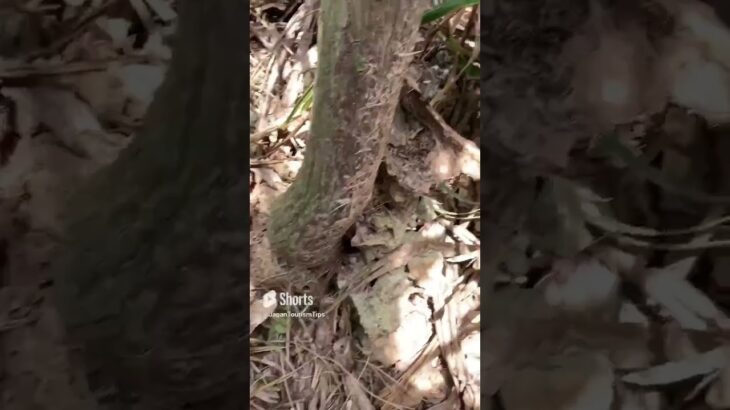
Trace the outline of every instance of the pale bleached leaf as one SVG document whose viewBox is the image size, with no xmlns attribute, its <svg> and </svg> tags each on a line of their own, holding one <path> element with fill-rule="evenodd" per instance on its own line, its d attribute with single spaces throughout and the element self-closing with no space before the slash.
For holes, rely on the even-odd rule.
<svg viewBox="0 0 730 410">
<path fill-rule="evenodd" d="M 682 1 L 676 3 L 679 7 L 678 14 L 678 22 L 687 29 L 695 39 L 704 44 L 709 51 L 711 56 L 723 64 L 726 68 L 730 69 L 730 31 L 727 25 L 720 20 L 713 9 L 710 5 L 699 2 Z"/>
<path fill-rule="evenodd" d="M 644 289 L 648 296 L 660 304 L 683 328 L 701 330 L 707 329 L 707 320 L 721 321 L 726 317 L 705 294 L 701 292 L 685 279 L 687 275 L 691 270 L 696 258 L 686 258 L 664 268 L 649 270 L 647 277 L 644 284 Z"/>
<path fill-rule="evenodd" d="M 706 403 L 713 409 L 726 409 L 730 408 L 730 359 L 730 349 L 726 347 L 723 350 L 725 357 L 724 367 L 719 371 L 717 379 L 712 384 L 705 395 Z"/>
<path fill-rule="evenodd" d="M 727 70 L 730 66 L 730 47 L 728 43 L 730 35 L 727 25 L 720 20 L 710 5 L 695 1 L 669 2 L 672 6 L 677 23 L 681 30 L 673 42 L 665 46 L 669 51 L 663 65 L 674 101 L 702 115 L 711 122 L 722 122 L 730 118 L 730 77 Z"/>
<path fill-rule="evenodd" d="M 667 266 L 662 269 L 660 275 L 664 275 L 672 279 L 677 280 L 682 280 L 686 279 L 693 267 L 696 261 L 696 258 L 691 257 L 689 258 L 682 259 Z"/>
<path fill-rule="evenodd" d="M 473 251 L 457 255 L 446 259 L 448 263 L 459 263 L 473 260 L 478 259 L 480 255 L 480 250 L 475 250 L 477 251 Z"/>
<path fill-rule="evenodd" d="M 281 190 L 284 188 L 282 179 L 280 177 L 275 171 L 269 168 L 263 167 L 257 168 L 252 168 L 250 172 L 254 174 L 255 180 L 258 183 L 264 182 L 272 188 L 279 190 Z"/>
<path fill-rule="evenodd" d="M 635 384 L 642 386 L 664 385 L 681 381 L 697 376 L 705 375 L 718 370 L 725 366 L 727 362 L 727 358 L 723 348 L 719 348 L 687 358 L 682 360 L 670 362 L 639 371 L 630 373 L 623 377 L 623 381 L 628 383 Z"/>
<path fill-rule="evenodd" d="M 34 88 L 3 88 L 3 93 L 13 98 L 16 103 L 18 112 L 25 112 L 24 121 L 28 122 L 21 126 L 22 132 L 29 133 L 35 126 L 42 124 L 48 128 L 69 147 L 76 147 L 75 137 L 82 132 L 97 132 L 102 131 L 102 127 L 95 115 L 87 104 L 76 97 L 72 91 L 60 88 L 44 87 Z"/>
<path fill-rule="evenodd" d="M 158 65 L 130 64 L 116 69 L 114 73 L 121 82 L 124 90 L 133 103 L 133 107 L 129 108 L 130 112 L 129 115 L 134 118 L 142 118 L 151 102 L 158 87 L 162 84 L 166 72 L 165 67 Z"/>
<path fill-rule="evenodd" d="M 469 229 L 470 222 L 467 222 L 453 226 L 452 232 L 456 239 L 463 243 L 467 245 L 475 245 L 479 244 L 479 238 L 474 235 Z"/>
<path fill-rule="evenodd" d="M 561 259 L 556 262 L 545 286 L 545 298 L 550 305 L 574 311 L 580 311 L 613 304 L 617 299 L 617 293 L 620 282 L 620 277 L 595 258 L 589 257 L 580 257 L 572 259 Z"/>
<path fill-rule="evenodd" d="M 648 317 L 640 311 L 636 305 L 630 302 L 624 302 L 621 306 L 619 313 L 619 321 L 622 323 L 633 323 L 640 324 L 648 327 L 650 323 Z"/>
<path fill-rule="evenodd" d="M 159 31 L 155 31 L 149 35 L 147 42 L 146 42 L 142 51 L 145 56 L 166 61 L 170 59 L 172 55 L 172 51 L 170 47 L 166 44 L 164 39 L 162 35 Z"/>
<path fill-rule="evenodd" d="M 696 44 L 690 43 L 678 45 L 674 54 L 666 64 L 670 73 L 671 94 L 674 102 L 699 114 L 714 123 L 727 121 L 730 117 L 730 77 L 724 66 L 715 61 L 707 60 Z"/>
</svg>

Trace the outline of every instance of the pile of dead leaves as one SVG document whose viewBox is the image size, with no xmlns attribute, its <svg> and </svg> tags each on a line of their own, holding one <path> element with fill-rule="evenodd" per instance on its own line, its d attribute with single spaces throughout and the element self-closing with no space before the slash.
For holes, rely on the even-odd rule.
<svg viewBox="0 0 730 410">
<path fill-rule="evenodd" d="M 548 160 L 554 168 L 534 160 L 532 171 L 543 177 L 523 228 L 515 235 L 499 267 L 498 286 L 485 317 L 483 370 L 490 391 L 505 409 L 717 409 L 730 408 L 727 357 L 728 346 L 727 215 L 730 189 L 727 168 L 729 48 L 730 28 L 707 3 L 691 0 L 645 2 L 520 2 L 512 8 L 495 7 L 495 35 L 512 36 L 497 53 L 503 57 L 491 77 L 490 102 L 495 109 L 493 127 L 500 138 L 520 156 Z M 546 63 L 558 74 L 550 80 L 534 76 L 531 64 Z M 549 47 L 538 48 L 536 33 L 556 32 Z M 522 123 L 510 121 L 528 112 L 539 113 Z"/>
</svg>

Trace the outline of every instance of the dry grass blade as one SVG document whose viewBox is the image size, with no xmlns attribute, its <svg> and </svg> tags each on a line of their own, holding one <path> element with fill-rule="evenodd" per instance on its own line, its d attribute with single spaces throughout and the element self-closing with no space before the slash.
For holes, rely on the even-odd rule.
<svg viewBox="0 0 730 410">
<path fill-rule="evenodd" d="M 0 80 L 7 83 L 15 79 L 22 79 L 32 77 L 42 77 L 68 75 L 94 71 L 103 71 L 108 70 L 113 64 L 147 64 L 151 63 L 149 58 L 142 56 L 124 56 L 119 59 L 99 61 L 86 61 L 58 64 L 31 64 L 23 63 L 10 66 L 0 66 Z"/>
</svg>

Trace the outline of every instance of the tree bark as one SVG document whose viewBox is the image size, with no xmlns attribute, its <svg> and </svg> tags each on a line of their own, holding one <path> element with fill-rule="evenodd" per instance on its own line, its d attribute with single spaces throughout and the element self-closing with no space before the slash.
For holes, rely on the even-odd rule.
<svg viewBox="0 0 730 410">
<path fill-rule="evenodd" d="M 245 275 L 247 256 L 245 201 L 247 201 L 245 114 L 248 91 L 245 79 L 248 64 L 246 60 L 245 2 L 234 0 L 184 0 L 180 2 L 179 23 L 173 60 L 148 112 L 142 131 L 114 164 L 98 173 L 71 201 L 68 215 L 67 237 L 54 269 L 57 302 L 72 339 L 83 346 L 92 389 L 100 392 L 111 388 L 113 392 L 104 399 L 116 408 L 153 409 L 245 409 L 246 349 L 247 320 L 245 313 L 248 287 Z"/>
<path fill-rule="evenodd" d="M 297 266 L 316 267 L 335 258 L 342 237 L 365 208 L 371 196 L 376 175 L 383 158 L 403 80 L 409 65 L 421 17 L 429 2 L 425 0 L 322 0 L 319 23 L 318 44 L 319 55 L 314 100 L 311 134 L 302 168 L 293 184 L 272 208 L 269 229 L 269 238 L 273 250 L 281 260 Z"/>
</svg>

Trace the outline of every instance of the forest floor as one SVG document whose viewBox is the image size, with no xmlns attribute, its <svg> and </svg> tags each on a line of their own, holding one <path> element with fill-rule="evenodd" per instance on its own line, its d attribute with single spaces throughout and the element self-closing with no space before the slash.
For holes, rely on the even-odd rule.
<svg viewBox="0 0 730 410">
<path fill-rule="evenodd" d="M 465 1 L 447 3 L 460 4 L 447 14 L 437 7 L 425 16 L 407 82 L 410 99 L 398 107 L 384 164 L 377 179 L 373 199 L 346 238 L 347 257 L 333 281 L 328 294 L 308 306 L 285 306 L 280 294 L 266 286 L 270 257 L 263 229 L 272 202 L 292 183 L 306 153 L 311 118 L 312 88 L 317 66 L 317 1 L 252 1 L 250 18 L 251 36 L 251 171 L 252 267 L 251 408 L 350 409 L 442 408 L 478 408 L 479 404 L 479 112 L 478 10 Z M 298 317 L 299 312 L 319 314 L 323 317 Z M 428 123 L 441 124 L 434 130 Z"/>
<path fill-rule="evenodd" d="M 268 318 L 269 307 L 260 310 L 267 290 L 252 283 L 251 395 L 253 408 L 318 409 L 428 407 L 440 402 L 449 409 L 464 400 L 478 401 L 479 367 L 478 308 L 479 304 L 478 159 L 479 117 L 478 12 L 461 6 L 444 16 L 438 11 L 423 25 L 410 83 L 416 94 L 413 105 L 437 107 L 426 115 L 446 121 L 439 131 L 428 130 L 402 110 L 373 203 L 352 232 L 349 271 L 361 274 L 414 242 L 438 244 L 412 253 L 407 265 L 396 268 L 366 289 L 337 293 L 313 306 L 323 313 L 341 293 L 350 297 L 321 320 Z M 90 175 L 114 161 L 117 155 L 135 136 L 171 56 L 169 41 L 176 25 L 175 0 L 0 0 L 0 385 L 2 409 L 94 410 L 75 347 L 69 344 L 53 301 L 49 267 L 62 234 L 64 199 Z M 311 89 L 316 69 L 317 0 L 251 1 L 250 17 L 251 105 L 251 203 L 253 227 L 266 214 L 270 202 L 293 181 L 305 153 L 311 109 Z M 444 143 L 461 146 L 461 150 L 444 149 Z M 253 240 L 251 254 L 257 254 L 260 243 Z M 340 277 L 337 282 L 344 287 L 352 278 Z"/>
<path fill-rule="evenodd" d="M 728 360 L 728 244 L 728 124 L 730 120 L 730 32 L 727 2 L 687 0 L 600 1 L 520 0 L 498 4 L 482 22 L 486 73 L 481 91 L 490 112 L 484 122 L 490 145 L 510 153 L 521 175 L 509 181 L 535 180 L 533 195 L 521 226 L 510 226 L 515 234 L 508 241 L 496 278 L 497 287 L 482 320 L 486 352 L 482 352 L 486 394 L 498 392 L 499 405 L 507 409 L 595 410 L 730 409 L 730 368 Z M 495 198 L 488 195 L 483 204 L 488 218 L 508 213 L 491 205 Z M 492 191 L 506 193 L 520 185 L 512 184 Z M 485 229 L 481 240 L 487 242 L 492 230 Z M 501 184 L 485 174 L 486 184 Z"/>
</svg>

